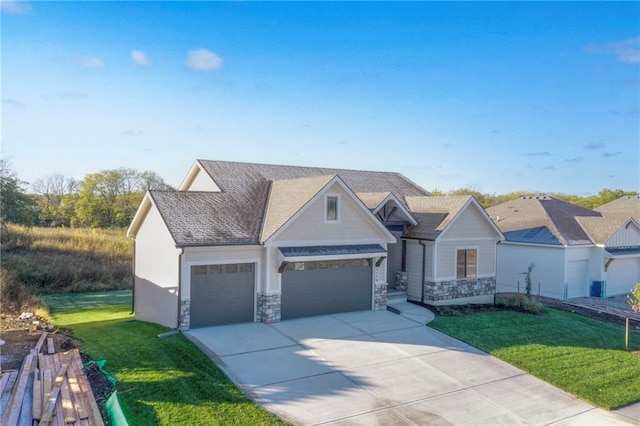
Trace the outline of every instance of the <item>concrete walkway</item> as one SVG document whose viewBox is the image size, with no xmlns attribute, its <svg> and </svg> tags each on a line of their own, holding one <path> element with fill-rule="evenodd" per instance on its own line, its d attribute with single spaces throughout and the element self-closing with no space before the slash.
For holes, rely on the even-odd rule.
<svg viewBox="0 0 640 426">
<path fill-rule="evenodd" d="M 239 387 L 258 403 L 281 418 L 297 425 L 423 425 L 428 424 L 489 425 L 608 425 L 639 424 L 631 418 L 597 408 L 464 343 L 424 326 L 434 316 L 430 311 L 406 302 L 392 302 L 390 306 L 401 311 L 400 315 L 387 311 L 366 311 L 290 320 L 269 325 L 258 323 L 233 325 L 191 330 L 185 334 L 205 351 Z"/>
</svg>

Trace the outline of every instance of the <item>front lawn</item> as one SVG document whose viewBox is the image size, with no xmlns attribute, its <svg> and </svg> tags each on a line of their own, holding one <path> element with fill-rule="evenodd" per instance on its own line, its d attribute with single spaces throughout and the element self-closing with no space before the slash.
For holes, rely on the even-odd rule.
<svg viewBox="0 0 640 426">
<path fill-rule="evenodd" d="M 133 320 L 131 314 L 130 291 L 56 295 L 44 297 L 56 325 L 72 329 L 75 338 L 82 342 L 81 350 L 96 360 L 107 359 L 106 369 L 118 380 L 117 387 L 120 403 L 131 425 L 166 425 L 265 424 L 284 424 L 254 403 L 244 394 L 192 343 L 181 334 L 160 339 L 155 336 L 166 331 L 165 327 Z"/>
<path fill-rule="evenodd" d="M 624 327 L 549 308 L 549 315 L 534 315 L 515 312 L 488 312 L 459 317 L 437 317 L 429 326 L 462 340 L 562 389 L 596 405 L 609 409 L 620 407 L 640 400 L 640 356 L 624 350 Z M 630 350 L 640 350 L 640 332 L 631 331 Z"/>
</svg>

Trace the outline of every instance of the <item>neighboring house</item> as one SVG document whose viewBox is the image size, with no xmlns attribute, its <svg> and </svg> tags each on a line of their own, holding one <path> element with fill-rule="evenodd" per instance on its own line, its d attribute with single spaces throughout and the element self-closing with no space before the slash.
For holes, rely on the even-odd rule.
<svg viewBox="0 0 640 426">
<path fill-rule="evenodd" d="M 272 322 L 284 319 L 350 311 L 386 308 L 388 282 L 394 286 L 397 274 L 400 287 L 409 282 L 409 299 L 440 303 L 454 303 L 467 300 L 488 301 L 495 291 L 495 245 L 502 235 L 472 197 L 431 197 L 424 189 L 397 173 L 346 170 L 197 160 L 190 170 L 178 191 L 151 191 L 146 194 L 127 233 L 134 238 L 134 310 L 139 319 L 182 329 L 241 322 Z M 442 198 L 442 205 L 429 203 L 434 198 Z M 431 206 L 436 216 L 429 216 Z"/>
<path fill-rule="evenodd" d="M 506 238 L 498 247 L 497 292 L 524 291 L 524 274 L 531 263 L 536 265 L 532 273 L 533 293 L 564 300 L 575 297 L 615 295 L 627 293 L 636 281 L 640 281 L 640 197 L 624 197 L 593 210 L 547 196 L 531 196 L 517 199 L 486 209 Z"/>
</svg>

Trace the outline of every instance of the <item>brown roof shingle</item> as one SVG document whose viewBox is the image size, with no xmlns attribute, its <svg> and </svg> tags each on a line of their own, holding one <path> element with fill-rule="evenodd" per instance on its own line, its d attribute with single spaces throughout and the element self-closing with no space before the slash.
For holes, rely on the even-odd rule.
<svg viewBox="0 0 640 426">
<path fill-rule="evenodd" d="M 601 217 L 601 213 L 548 196 L 526 196 L 488 208 L 487 212 L 505 235 L 507 241 L 516 239 L 520 241 L 519 237 L 525 237 L 529 235 L 539 235 L 539 232 L 526 234 L 526 231 L 535 229 L 546 228 L 561 245 L 571 245 L 590 244 L 591 240 L 578 221 L 577 217 Z"/>
</svg>

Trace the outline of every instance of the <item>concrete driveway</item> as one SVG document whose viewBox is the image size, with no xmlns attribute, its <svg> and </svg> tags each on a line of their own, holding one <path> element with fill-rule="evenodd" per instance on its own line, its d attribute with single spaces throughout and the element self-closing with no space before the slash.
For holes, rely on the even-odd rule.
<svg viewBox="0 0 640 426">
<path fill-rule="evenodd" d="M 544 424 L 565 425 L 634 424 L 631 419 L 597 408 L 468 345 L 429 328 L 424 325 L 433 315 L 427 310 L 405 302 L 393 306 L 402 311 L 400 315 L 387 311 L 366 311 L 291 320 L 269 325 L 258 323 L 223 326 L 191 330 L 185 334 L 208 354 L 240 388 L 262 406 L 284 420 L 301 425 L 330 424 L 357 425 L 423 425 L 427 424 L 492 425 Z"/>
</svg>

